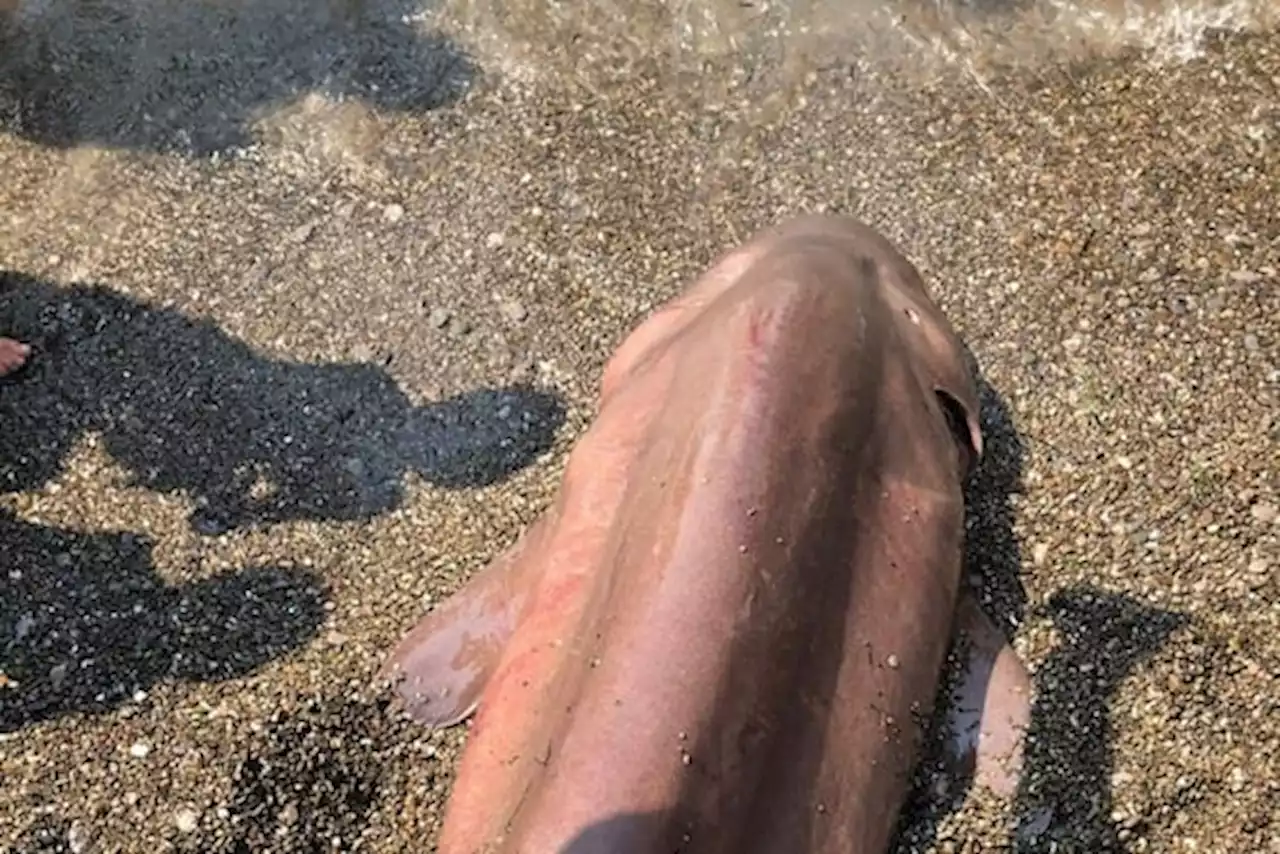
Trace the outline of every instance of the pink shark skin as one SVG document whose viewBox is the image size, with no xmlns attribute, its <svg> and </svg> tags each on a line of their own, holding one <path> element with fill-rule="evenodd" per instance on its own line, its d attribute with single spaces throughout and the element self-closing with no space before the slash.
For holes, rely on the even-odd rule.
<svg viewBox="0 0 1280 854">
<path fill-rule="evenodd" d="M 960 608 L 964 522 L 963 479 L 982 454 L 977 395 L 959 340 L 908 261 L 872 229 L 844 218 L 808 215 L 763 232 L 723 257 L 681 296 L 654 313 L 625 340 L 605 369 L 598 418 L 571 454 L 556 502 L 519 542 L 415 627 L 390 658 L 382 674 L 396 681 L 409 714 L 430 727 L 455 724 L 477 710 L 438 841 L 440 854 L 671 854 L 884 851 L 891 840 L 953 629 L 975 637 L 961 692 L 972 712 L 952 718 L 956 728 L 993 730 L 980 745 L 966 732 L 961 748 L 993 787 L 1008 791 L 1016 779 L 1017 741 L 1011 727 L 1027 718 L 1026 673 L 975 604 Z"/>
</svg>

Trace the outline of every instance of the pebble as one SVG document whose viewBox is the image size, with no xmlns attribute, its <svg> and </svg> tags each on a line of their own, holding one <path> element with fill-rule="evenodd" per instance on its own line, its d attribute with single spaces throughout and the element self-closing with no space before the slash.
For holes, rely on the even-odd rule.
<svg viewBox="0 0 1280 854">
<path fill-rule="evenodd" d="M 383 219 L 390 224 L 394 224 L 398 223 L 404 218 L 405 210 L 400 204 L 393 203 L 386 206 L 383 211 Z"/>
<path fill-rule="evenodd" d="M 1265 501 L 1260 501 L 1252 506 L 1251 510 L 1251 514 L 1256 521 L 1265 525 L 1273 523 L 1276 519 L 1280 512 L 1275 504 Z"/>
<path fill-rule="evenodd" d="M 187 834 L 195 831 L 199 824 L 199 815 L 193 810 L 189 808 L 184 808 L 177 811 L 174 816 L 174 824 L 181 833 Z"/>
<path fill-rule="evenodd" d="M 76 821 L 71 824 L 67 834 L 67 845 L 71 854 L 84 854 L 88 849 L 90 842 L 90 836 L 82 822 Z"/>
<path fill-rule="evenodd" d="M 297 805 L 293 803 L 289 803 L 280 811 L 277 817 L 280 824 L 286 826 L 291 826 L 297 823 L 299 816 Z"/>
<path fill-rule="evenodd" d="M 453 314 L 448 309 L 441 307 L 433 308 L 428 317 L 428 322 L 430 326 L 436 329 L 442 329 L 448 324 Z"/>
<path fill-rule="evenodd" d="M 308 241 L 314 233 L 319 223 L 312 221 L 295 228 L 288 236 L 289 242 L 300 245 Z"/>
<path fill-rule="evenodd" d="M 193 517 L 192 522 L 193 526 L 197 532 L 204 536 L 219 536 L 226 533 L 230 530 L 230 526 L 225 520 L 206 512 L 200 512 Z"/>
<path fill-rule="evenodd" d="M 140 759 L 146 758 L 151 751 L 150 745 L 144 742 L 139 742 L 132 744 L 129 750 L 131 756 Z"/>
<path fill-rule="evenodd" d="M 512 300 L 504 303 L 502 309 L 504 316 L 509 320 L 516 323 L 522 322 L 527 318 L 528 314 L 527 310 L 522 303 Z"/>
</svg>

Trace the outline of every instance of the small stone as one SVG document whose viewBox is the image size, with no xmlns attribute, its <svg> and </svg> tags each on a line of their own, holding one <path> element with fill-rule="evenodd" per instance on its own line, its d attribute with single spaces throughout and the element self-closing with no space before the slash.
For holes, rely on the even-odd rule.
<svg viewBox="0 0 1280 854">
<path fill-rule="evenodd" d="M 1251 509 L 1251 514 L 1255 520 L 1263 524 L 1270 524 L 1274 522 L 1280 512 L 1274 504 L 1265 501 L 1261 501 L 1253 505 Z"/>
<path fill-rule="evenodd" d="M 278 812 L 277 820 L 280 824 L 286 826 L 291 826 L 297 823 L 299 816 L 297 805 L 291 802 Z"/>
<path fill-rule="evenodd" d="M 529 357 L 525 357 L 516 363 L 511 372 L 511 380 L 517 383 L 529 380 L 534 375 L 535 364 L 533 359 Z"/>
<path fill-rule="evenodd" d="M 89 833 L 81 821 L 74 821 L 71 825 L 67 833 L 67 844 L 71 854 L 82 854 L 87 851 L 90 843 L 90 838 Z"/>
<path fill-rule="evenodd" d="M 428 322 L 431 327 L 437 329 L 442 329 L 448 324 L 452 316 L 449 310 L 442 307 L 437 307 L 432 310 L 428 317 Z"/>
<path fill-rule="evenodd" d="M 1246 334 L 1244 337 L 1243 342 L 1245 350 L 1251 352 L 1257 352 L 1260 348 L 1259 340 L 1255 334 Z"/>
<path fill-rule="evenodd" d="M 1260 576 L 1265 575 L 1268 571 L 1270 567 L 1269 563 L 1265 558 L 1257 557 L 1248 564 L 1247 570 L 1251 575 Z"/>
<path fill-rule="evenodd" d="M 129 750 L 131 756 L 140 759 L 146 758 L 151 751 L 150 745 L 144 742 L 139 742 L 132 744 Z"/>
<path fill-rule="evenodd" d="M 1230 281 L 1240 284 L 1253 284 L 1260 280 L 1261 276 L 1257 273 L 1249 270 L 1242 270 L 1232 271 L 1229 275 Z"/>
<path fill-rule="evenodd" d="M 518 323 L 524 321 L 528 315 L 527 309 L 519 302 L 513 300 L 505 302 L 502 309 L 503 313 L 510 321 Z"/>
<path fill-rule="evenodd" d="M 1069 352 L 1074 352 L 1080 349 L 1083 345 L 1083 339 L 1079 336 L 1072 335 L 1063 342 L 1064 348 Z"/>
<path fill-rule="evenodd" d="M 192 518 L 192 525 L 197 532 L 205 536 L 218 536 L 226 533 L 231 528 L 227 521 L 207 511 L 198 511 Z"/>
<path fill-rule="evenodd" d="M 199 823 L 199 815 L 193 810 L 189 808 L 184 808 L 177 811 L 174 816 L 174 824 L 181 833 L 188 834 L 196 830 Z"/>
<path fill-rule="evenodd" d="M 293 230 L 288 236 L 289 242 L 296 244 L 302 244 L 306 242 L 310 239 L 317 227 L 317 223 L 313 221 L 304 224 Z"/>
<path fill-rule="evenodd" d="M 1044 564 L 1049 552 L 1049 546 L 1044 543 L 1038 543 L 1033 547 L 1032 556 L 1034 564 L 1038 566 Z"/>
<path fill-rule="evenodd" d="M 401 221 L 405 214 L 405 209 L 399 204 L 393 203 L 386 206 L 383 211 L 383 219 L 390 224 L 395 224 Z"/>
<path fill-rule="evenodd" d="M 505 242 L 504 234 L 497 232 L 492 232 L 486 238 L 486 247 L 490 249 L 495 249 L 501 247 Z"/>
<path fill-rule="evenodd" d="M 49 673 L 49 677 L 52 687 L 55 691 L 60 690 L 65 681 L 68 669 L 67 663 L 62 663 L 52 667 Z"/>
<path fill-rule="evenodd" d="M 889 668 L 896 669 L 900 666 L 900 660 L 896 654 L 891 654 L 887 656 L 886 663 Z"/>
<path fill-rule="evenodd" d="M 267 280 L 270 270 L 270 265 L 262 259 L 255 261 L 245 275 L 243 279 L 244 284 L 251 287 L 255 287 L 260 285 Z"/>
</svg>

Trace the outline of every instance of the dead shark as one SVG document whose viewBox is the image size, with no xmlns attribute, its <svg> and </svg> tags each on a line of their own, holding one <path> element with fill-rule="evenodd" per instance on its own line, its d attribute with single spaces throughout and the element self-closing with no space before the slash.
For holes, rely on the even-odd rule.
<svg viewBox="0 0 1280 854">
<path fill-rule="evenodd" d="M 415 626 L 390 657 L 381 675 L 395 682 L 409 715 L 431 727 L 451 726 L 476 713 L 438 842 L 441 854 L 820 852 L 870 854 L 887 849 L 906 794 L 954 631 L 969 639 L 957 703 L 949 717 L 956 759 L 974 768 L 979 782 L 1008 793 L 1017 781 L 1021 730 L 1029 720 L 1029 679 L 1012 649 L 963 588 L 964 479 L 983 454 L 977 394 L 961 342 L 912 265 L 882 236 L 856 220 L 806 215 L 764 231 L 720 258 L 705 274 L 631 333 L 605 367 L 597 418 L 570 455 L 557 500 L 516 544 Z"/>
</svg>

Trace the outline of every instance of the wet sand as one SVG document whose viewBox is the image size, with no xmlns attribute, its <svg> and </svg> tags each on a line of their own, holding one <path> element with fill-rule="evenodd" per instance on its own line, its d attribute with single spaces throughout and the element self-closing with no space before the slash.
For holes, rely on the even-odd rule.
<svg viewBox="0 0 1280 854">
<path fill-rule="evenodd" d="M 1280 214 L 1280 43 L 1263 4 L 1225 7 L 854 7 L 839 16 L 818 2 L 765 12 L 739 4 L 707 16 L 601 5 L 570 20 L 531 0 L 500 17 L 480 3 L 455 4 L 433 18 L 402 5 L 52 1 L 22 16 L 0 45 L 0 332 L 34 344 L 31 365 L 0 383 L 0 851 L 430 851 L 465 728 L 428 736 L 387 714 L 368 679 L 404 629 L 516 537 L 552 498 L 567 450 L 591 418 L 601 365 L 630 328 L 729 245 L 781 217 L 814 209 L 853 213 L 886 232 L 918 265 L 980 362 L 990 454 L 971 489 L 971 571 L 1034 671 L 1038 696 L 1027 783 L 1014 804 L 950 805 L 926 763 L 898 845 L 904 851 L 1280 851 L 1275 805 L 1280 784 Z"/>
</svg>

